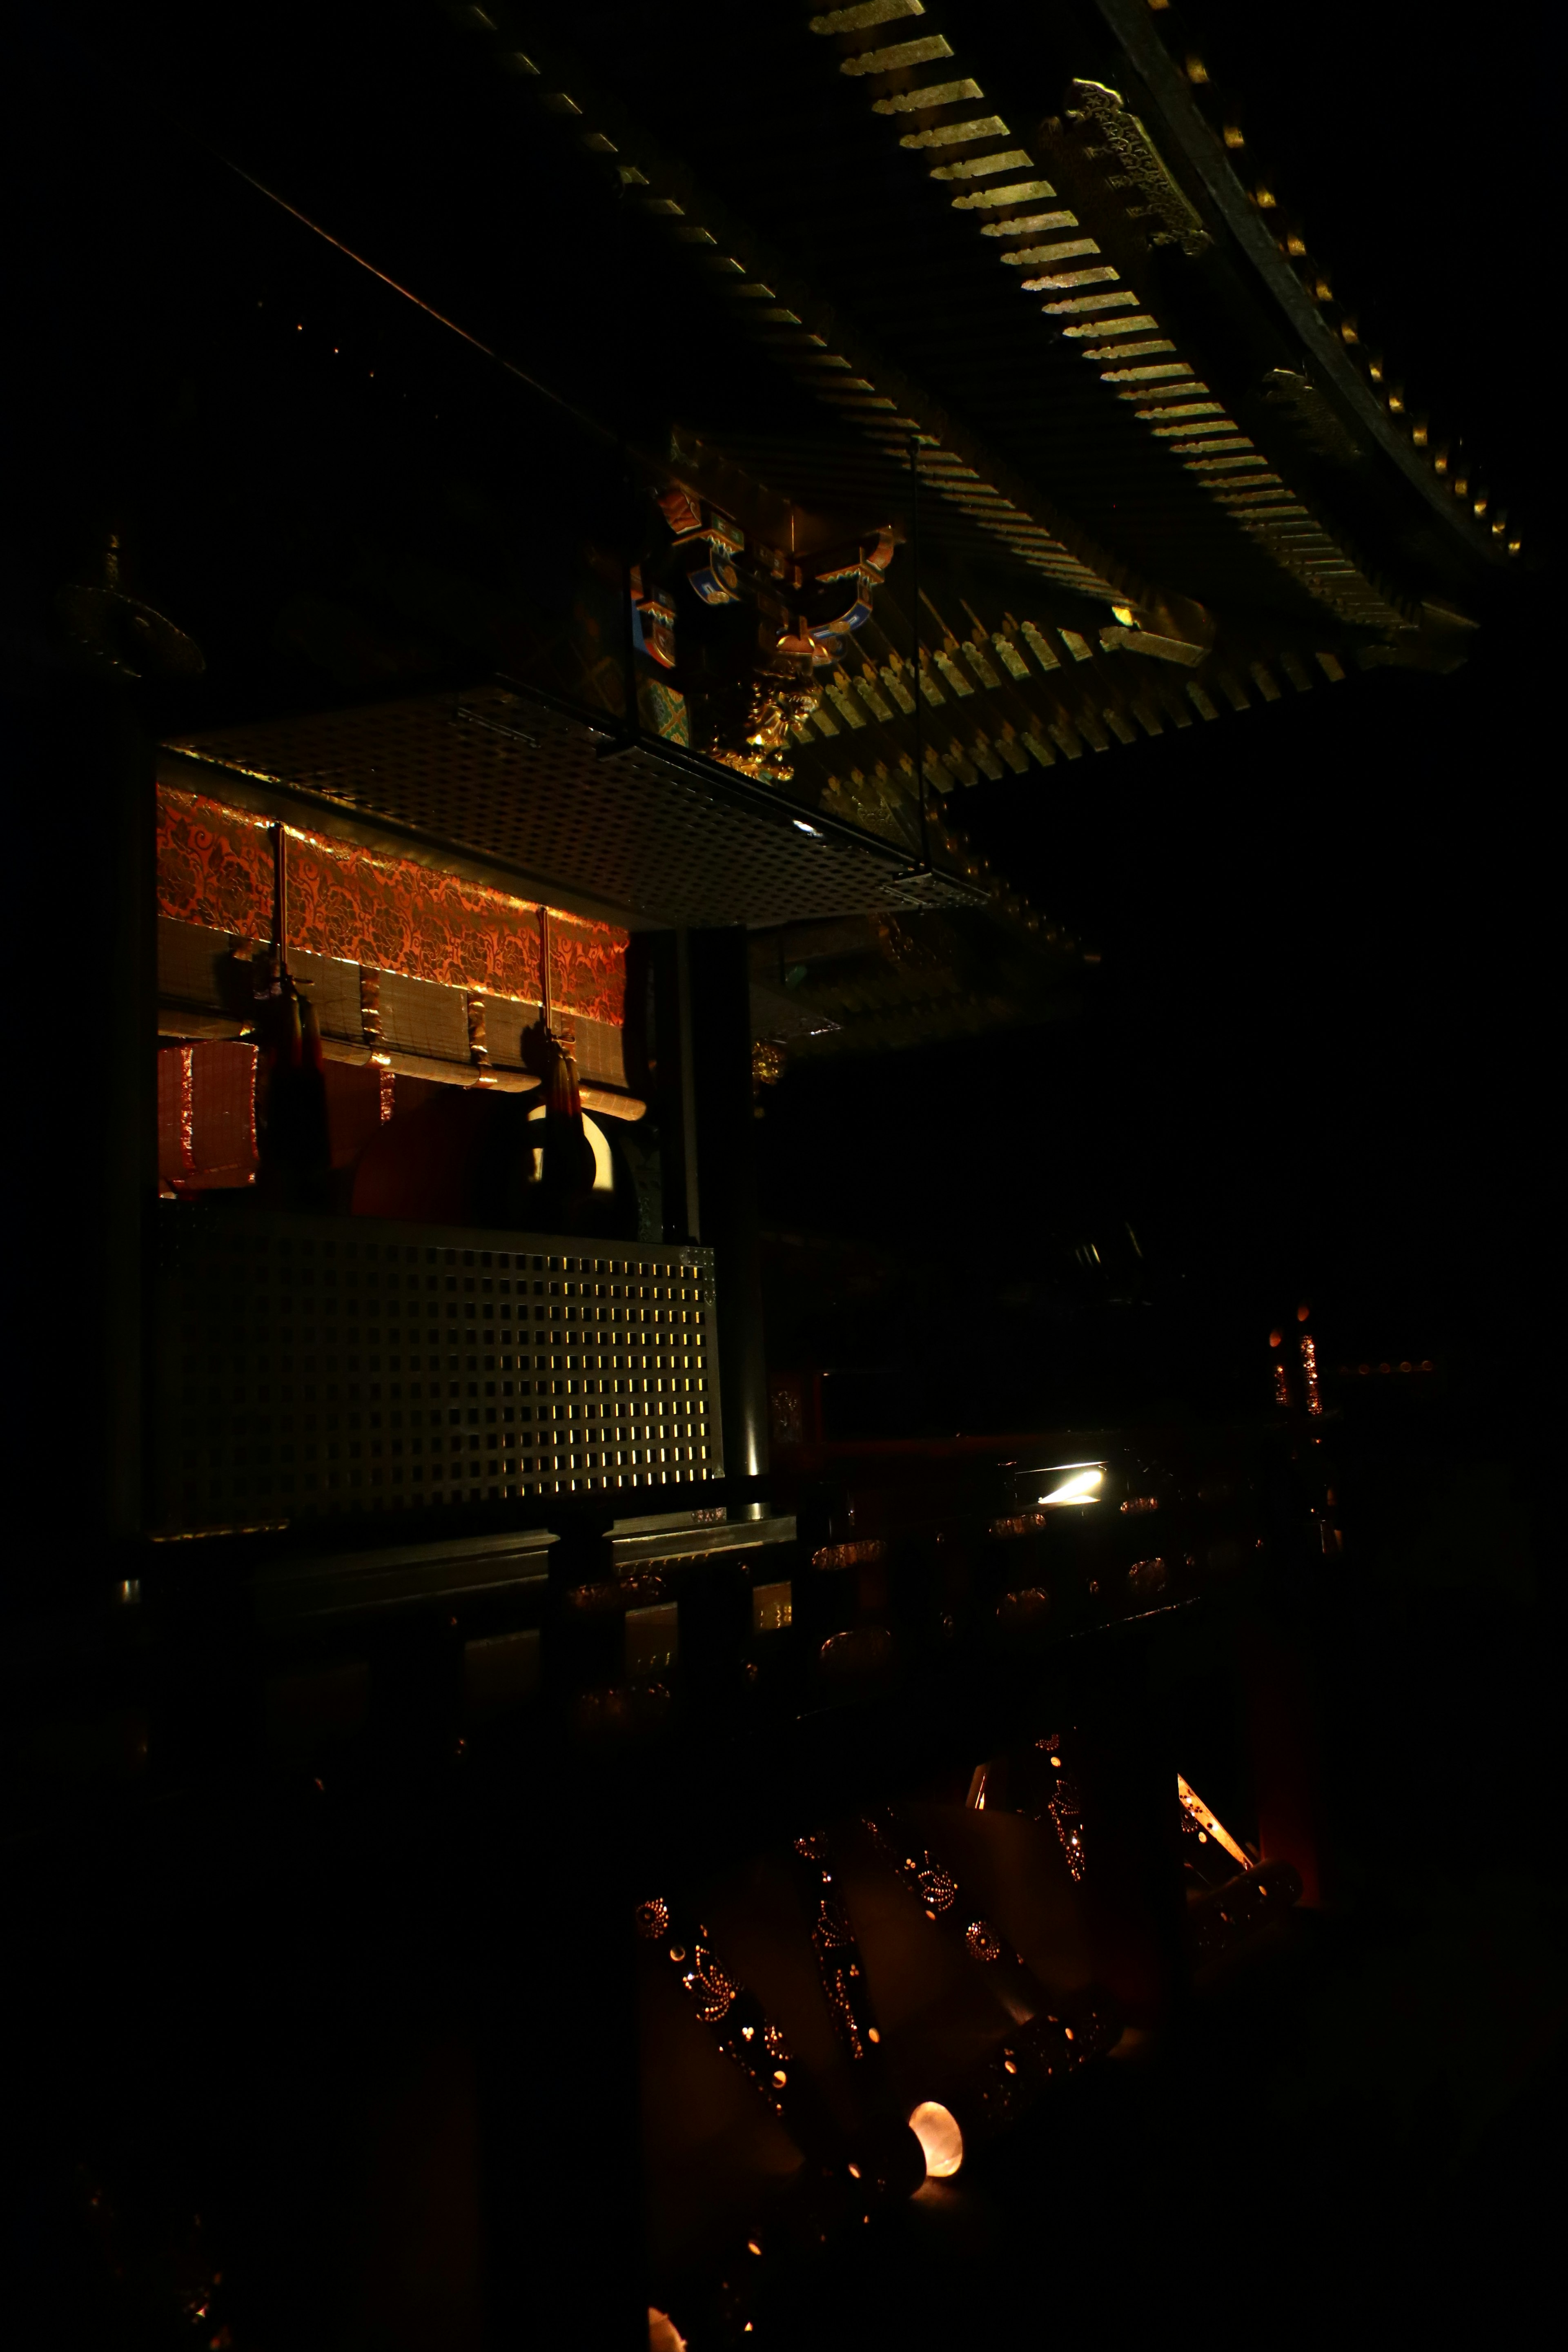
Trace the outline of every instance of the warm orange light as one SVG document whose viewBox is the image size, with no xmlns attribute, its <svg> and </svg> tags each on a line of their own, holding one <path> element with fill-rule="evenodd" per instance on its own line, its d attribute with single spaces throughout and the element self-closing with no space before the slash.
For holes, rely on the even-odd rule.
<svg viewBox="0 0 1568 2352">
<path fill-rule="evenodd" d="M 938 2102 L 925 2101 L 917 2105 L 907 2119 L 924 2153 L 928 2178 L 947 2179 L 959 2172 L 963 2158 L 963 2136 L 954 2116 Z"/>
<path fill-rule="evenodd" d="M 1309 1412 L 1315 1415 L 1321 1412 L 1321 1406 L 1316 1360 L 1315 1343 L 1310 1335 L 1304 1335 L 1301 1343 L 1302 1364 Z"/>
<path fill-rule="evenodd" d="M 1250 1859 L 1244 1850 L 1185 1780 L 1178 1774 L 1177 1784 L 1179 1800 L 1184 1809 L 1199 1825 L 1200 1836 L 1206 1832 L 1246 1870 L 1251 1867 Z"/>
<path fill-rule="evenodd" d="M 1271 1349 L 1278 1349 L 1282 1345 L 1283 1334 L 1279 1329 L 1270 1330 L 1268 1337 L 1268 1344 Z"/>
<path fill-rule="evenodd" d="M 1309 1319 L 1310 1312 L 1310 1307 L 1305 1303 L 1301 1303 L 1296 1311 L 1298 1322 L 1304 1322 Z"/>
<path fill-rule="evenodd" d="M 1104 1476 L 1103 1465 L 1065 1465 L 1042 1474 L 1059 1477 L 1062 1483 L 1037 1498 L 1041 1506 L 1088 1505 L 1099 1501 Z"/>
</svg>

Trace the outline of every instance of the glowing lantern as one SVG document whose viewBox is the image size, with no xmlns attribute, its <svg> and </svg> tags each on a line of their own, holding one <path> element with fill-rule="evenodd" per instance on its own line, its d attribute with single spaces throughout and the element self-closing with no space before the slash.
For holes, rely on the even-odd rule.
<svg viewBox="0 0 1568 2352">
<path fill-rule="evenodd" d="M 963 2135 L 956 2119 L 946 2107 L 933 2101 L 924 2101 L 912 2111 L 908 2121 L 924 2153 L 928 2178 L 949 2179 L 960 2170 L 963 2155 Z"/>
</svg>

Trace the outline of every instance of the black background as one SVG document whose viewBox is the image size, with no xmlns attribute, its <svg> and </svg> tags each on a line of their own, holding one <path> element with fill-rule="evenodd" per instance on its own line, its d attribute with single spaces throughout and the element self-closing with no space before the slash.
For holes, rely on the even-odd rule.
<svg viewBox="0 0 1568 2352">
<path fill-rule="evenodd" d="M 1447 2126 L 1422 2111 L 1403 2133 L 1384 2056 L 1405 1990 L 1462 2020 L 1477 2013 L 1477 1974 L 1454 1923 L 1499 1917 L 1497 1871 L 1556 1893 L 1554 1983 L 1562 1980 L 1555 1494 L 1562 1291 L 1554 1098 L 1560 1091 L 1555 861 L 1557 564 L 1546 171 L 1558 131 L 1544 11 L 1512 12 L 1489 43 L 1435 20 L 1322 0 L 1307 15 L 1200 6 L 1189 11 L 1341 281 L 1466 442 L 1540 564 L 1515 623 L 1479 636 L 1469 665 L 1447 680 L 1379 673 L 1070 769 L 1029 799 L 1003 784 L 965 794 L 963 817 L 1034 898 L 1099 949 L 1078 1021 L 983 1044 L 792 1073 L 757 1129 L 770 1223 L 918 1255 L 1028 1270 L 1046 1236 L 1131 1223 L 1145 1245 L 1173 1381 L 1183 1362 L 1171 1334 L 1266 1402 L 1268 1326 L 1306 1297 L 1331 1352 L 1436 1359 L 1451 1372 L 1443 1412 L 1418 1439 L 1362 1451 L 1360 1501 L 1320 1658 L 1343 1875 L 1368 1945 L 1343 1948 L 1347 2003 L 1323 2010 L 1357 2079 L 1311 2139 L 1260 2119 L 1247 2019 L 1154 2117 L 1113 2105 L 1071 2167 L 1048 2149 L 996 2230 L 1032 2262 L 1053 2210 L 1058 2279 L 1079 2263 L 1094 2322 L 1171 2309 L 1170 2281 L 1224 2294 L 1235 2196 L 1249 2176 L 1248 2272 L 1356 2290 L 1344 2207 L 1363 2215 L 1359 2247 L 1405 2290 L 1410 2240 L 1394 2231 Z M 8 362 L 26 402 L 10 488 L 24 492 L 9 579 L 23 610 L 41 546 L 55 558 L 115 477 L 114 451 L 83 445 L 78 476 L 44 464 L 45 414 L 102 364 L 160 257 L 129 248 L 85 159 L 73 205 L 69 142 L 102 128 L 56 79 L 45 133 L 54 171 L 14 198 L 9 242 L 25 330 Z M 36 1114 L 43 1076 L 80 1032 L 59 977 L 62 893 L 13 880 L 14 1111 L 31 1192 L 58 1181 Z M 1434 2211 L 1518 2279 L 1538 2222 L 1550 2078 L 1539 2069 Z M 217 1880 L 192 1885 L 192 1968 L 232 1969 L 235 1917 Z M 1133 2235 L 1180 2184 L 1207 2204 L 1190 2238 L 1166 2221 L 1143 2264 Z M 69 879 L 69 845 L 36 826 L 54 863 L 26 869 Z M 31 11 L 38 48 L 59 55 L 59 18 Z M 19 77 L 7 101 L 10 131 L 37 89 Z M 679 13 L 647 21 L 648 39 L 679 39 Z M 148 404 L 177 416 L 175 374 Z M 1541 1998 L 1542 2057 L 1561 2019 Z M 111 1938 L 98 1996 L 114 1999 Z M 79 2336 L 63 2297 L 56 2337 Z M 86 389 L 66 425 L 101 405 Z"/>
<path fill-rule="evenodd" d="M 1474 1405 L 1531 1474 L 1552 1458 L 1562 1259 L 1552 1143 L 1559 1001 L 1552 868 L 1552 662 L 1542 634 L 1556 577 L 1560 489 L 1534 371 L 1516 341 L 1542 298 L 1550 127 L 1544 13 L 1511 11 L 1490 61 L 1419 34 L 1406 16 L 1332 1 L 1303 21 L 1213 5 L 1183 14 L 1342 293 L 1510 515 L 1533 583 L 1512 625 L 1476 635 L 1467 666 L 1447 678 L 1377 672 L 1065 771 L 1038 786 L 989 785 L 960 796 L 960 818 L 1036 903 L 1079 929 L 1103 956 L 1071 1028 L 787 1078 L 773 1108 L 772 1216 L 787 1226 L 824 1209 L 868 1235 L 958 1238 L 979 1255 L 1026 1265 L 1043 1222 L 1099 1232 L 1130 1219 L 1188 1337 L 1218 1361 L 1263 1367 L 1269 1323 L 1309 1299 L 1328 1355 L 1449 1359 Z"/>
</svg>

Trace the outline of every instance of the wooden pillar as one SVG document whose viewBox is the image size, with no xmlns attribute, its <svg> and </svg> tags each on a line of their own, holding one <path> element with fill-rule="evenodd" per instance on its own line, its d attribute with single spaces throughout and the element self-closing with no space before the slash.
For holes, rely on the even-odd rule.
<svg viewBox="0 0 1568 2352">
<path fill-rule="evenodd" d="M 29 1468 L 13 1486 L 11 1507 L 16 1553 L 47 1568 L 58 1600 L 62 1576 L 83 1596 L 110 1590 L 142 1525 L 145 1375 L 143 1257 L 156 1187 L 154 763 L 151 743 L 124 688 L 69 671 L 8 702 L 5 730 L 11 831 L 13 1013 L 24 1048 L 13 1138 L 15 1247 L 26 1299 L 16 1325 L 25 1339 L 15 1457 Z M 66 1034 L 81 1005 L 91 1014 L 80 1043 Z"/>
<path fill-rule="evenodd" d="M 768 1468 L 768 1405 L 758 1240 L 747 932 L 742 926 L 689 933 L 692 1053 L 702 1241 L 715 1250 L 725 1468 L 729 1477 L 757 1477 Z"/>
</svg>

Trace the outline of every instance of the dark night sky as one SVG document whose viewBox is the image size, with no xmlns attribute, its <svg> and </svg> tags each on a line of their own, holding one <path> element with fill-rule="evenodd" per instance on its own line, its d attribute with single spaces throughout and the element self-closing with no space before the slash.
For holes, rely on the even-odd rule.
<svg viewBox="0 0 1568 2352">
<path fill-rule="evenodd" d="M 1554 1175 L 1548 1148 L 1560 1003 L 1549 883 L 1552 749 L 1529 597 L 1514 623 L 1479 638 L 1469 666 L 1447 679 L 1380 673 L 1061 772 L 1027 801 L 1005 785 L 964 795 L 963 820 L 1022 877 L 1035 899 L 1080 927 L 1105 956 L 1081 1030 L 911 1065 L 800 1080 L 802 1124 L 837 1138 L 833 1156 L 856 1223 L 1023 1234 L 1040 1199 L 1096 1193 L 1123 1208 L 1225 1346 L 1247 1343 L 1279 1307 L 1310 1295 L 1347 1349 L 1460 1351 L 1498 1408 L 1532 1412 L 1553 1382 L 1544 1349 L 1562 1282 Z M 1531 314 L 1549 153 L 1543 12 L 1511 15 L 1505 59 L 1489 68 L 1417 33 L 1414 20 L 1332 0 L 1304 19 L 1212 6 L 1184 13 L 1222 76 L 1250 100 L 1247 113 L 1337 278 L 1448 428 L 1459 432 L 1536 551 L 1553 542 L 1557 467 L 1506 322 Z M 950 1146 L 914 1161 L 880 1151 L 876 1129 L 902 1099 L 953 1097 L 970 1077 L 988 1100 L 977 1149 L 952 1112 L 935 1119 Z"/>
</svg>

